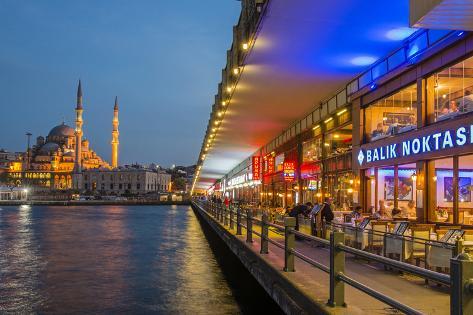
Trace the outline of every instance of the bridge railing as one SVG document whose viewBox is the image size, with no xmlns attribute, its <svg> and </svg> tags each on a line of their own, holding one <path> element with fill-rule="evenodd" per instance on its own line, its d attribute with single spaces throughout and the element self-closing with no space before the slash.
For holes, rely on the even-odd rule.
<svg viewBox="0 0 473 315">
<path fill-rule="evenodd" d="M 450 260 L 450 274 L 441 273 L 379 255 L 371 253 L 345 245 L 345 232 L 333 230 L 330 233 L 330 240 L 296 231 L 296 219 L 292 217 L 284 217 L 284 226 L 269 221 L 267 212 L 262 212 L 261 219 L 254 217 L 254 210 L 249 208 L 245 209 L 237 205 L 231 205 L 227 207 L 223 204 L 196 200 L 195 203 L 224 226 L 236 231 L 236 235 L 242 235 L 242 228 L 246 229 L 246 242 L 253 243 L 253 235 L 260 237 L 260 254 L 269 254 L 269 243 L 284 251 L 285 256 L 283 271 L 288 272 L 295 272 L 295 257 L 324 272 L 329 274 L 330 291 L 327 304 L 332 307 L 346 306 L 345 297 L 345 283 L 392 307 L 407 314 L 422 314 L 421 312 L 366 285 L 345 274 L 345 254 L 350 254 L 356 257 L 374 261 L 395 269 L 450 287 L 450 314 L 473 314 L 473 261 L 467 253 L 460 253 Z M 305 255 L 296 249 L 296 236 L 303 240 L 311 241 L 329 248 L 330 262 L 328 266 Z M 270 226 L 273 232 L 284 233 L 284 244 L 270 238 L 269 230 Z M 259 226 L 259 231 L 255 230 L 254 225 Z"/>
</svg>

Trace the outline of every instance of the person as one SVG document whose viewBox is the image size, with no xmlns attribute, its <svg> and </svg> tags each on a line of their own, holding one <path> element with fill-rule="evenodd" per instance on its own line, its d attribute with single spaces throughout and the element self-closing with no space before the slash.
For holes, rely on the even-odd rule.
<svg viewBox="0 0 473 315">
<path fill-rule="evenodd" d="M 311 234 L 315 236 L 317 236 L 317 228 L 318 224 L 317 220 L 318 214 L 321 208 L 321 204 L 320 204 L 317 202 L 316 201 L 309 214 L 309 216 L 311 224 Z"/>
<path fill-rule="evenodd" d="M 321 214 L 322 222 L 326 224 L 329 223 L 331 223 L 334 218 L 334 214 L 332 208 L 332 202 L 333 202 L 332 198 L 328 197 L 327 196 L 324 200 L 324 202 L 322 205 Z"/>
<path fill-rule="evenodd" d="M 415 217 L 417 216 L 416 211 L 416 206 L 414 201 L 412 200 L 410 200 L 407 205 L 407 215 L 410 217 Z"/>
<path fill-rule="evenodd" d="M 373 219 L 378 220 L 386 220 L 391 218 L 384 204 L 384 200 L 379 200 L 379 204 L 378 211 L 376 211 L 373 215 Z"/>
<path fill-rule="evenodd" d="M 473 95 L 470 90 L 466 90 L 465 92 L 465 96 L 463 98 L 463 110 L 464 112 L 468 112 L 473 111 Z"/>
<path fill-rule="evenodd" d="M 362 213 L 362 207 L 358 205 L 355 208 L 350 215 L 356 221 L 354 222 L 358 222 L 362 221 L 363 218 Z"/>
<path fill-rule="evenodd" d="M 399 209 L 395 207 L 392 210 L 392 218 L 400 218 L 404 217 L 402 215 L 402 211 Z"/>
<path fill-rule="evenodd" d="M 377 126 L 378 127 L 374 130 L 373 130 L 372 134 L 372 138 L 378 137 L 379 136 L 384 135 L 383 123 L 382 125 L 382 123 L 378 123 Z"/>
<path fill-rule="evenodd" d="M 447 101 L 444 105 L 441 112 L 442 115 L 446 115 L 452 113 L 457 113 L 459 110 L 457 104 L 454 100 L 450 100 L 452 101 Z"/>
<path fill-rule="evenodd" d="M 229 207 L 230 202 L 227 196 L 225 196 L 224 203 L 226 208 L 228 209 Z"/>
</svg>

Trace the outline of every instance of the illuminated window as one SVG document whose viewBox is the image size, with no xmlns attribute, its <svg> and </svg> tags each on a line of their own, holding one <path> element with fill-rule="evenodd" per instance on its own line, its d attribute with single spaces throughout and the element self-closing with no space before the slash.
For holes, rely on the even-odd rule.
<svg viewBox="0 0 473 315">
<path fill-rule="evenodd" d="M 417 125 L 417 88 L 415 83 L 390 96 L 382 99 L 370 105 L 364 109 L 365 129 L 365 136 L 370 141 L 374 141 L 394 135 L 416 129 Z"/>
<path fill-rule="evenodd" d="M 446 68 L 427 79 L 427 104 L 430 110 L 434 114 L 429 116 L 429 122 L 440 121 L 448 119 L 464 113 L 473 111 L 473 56 L 450 67 Z"/>
</svg>

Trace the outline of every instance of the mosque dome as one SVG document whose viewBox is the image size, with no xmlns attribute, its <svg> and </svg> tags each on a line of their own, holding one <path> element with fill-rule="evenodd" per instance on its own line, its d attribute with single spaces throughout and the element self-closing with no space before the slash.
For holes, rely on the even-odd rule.
<svg viewBox="0 0 473 315">
<path fill-rule="evenodd" d="M 63 123 L 63 124 L 56 126 L 53 128 L 51 130 L 48 135 L 48 137 L 73 137 L 75 133 L 73 128 Z"/>
<path fill-rule="evenodd" d="M 40 154 L 47 154 L 51 153 L 56 152 L 60 149 L 60 146 L 57 144 L 53 142 L 48 142 L 41 147 L 39 151 Z"/>
</svg>

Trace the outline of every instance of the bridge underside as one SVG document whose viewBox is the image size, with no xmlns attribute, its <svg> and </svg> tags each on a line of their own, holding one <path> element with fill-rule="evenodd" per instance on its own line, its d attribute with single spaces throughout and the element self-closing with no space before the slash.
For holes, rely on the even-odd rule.
<svg viewBox="0 0 473 315">
<path fill-rule="evenodd" d="M 311 0 L 270 0 L 254 44 L 247 56 L 244 68 L 212 147 L 208 152 L 195 189 L 207 189 L 217 180 L 229 172 L 243 160 L 253 154 L 256 150 L 270 141 L 297 119 L 302 117 L 323 100 L 332 95 L 379 58 L 387 54 L 399 46 L 401 41 L 411 34 L 414 30 L 408 28 L 409 7 L 408 0 L 396 1 L 369 1 L 347 0 L 315 1 Z"/>
</svg>

